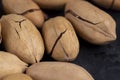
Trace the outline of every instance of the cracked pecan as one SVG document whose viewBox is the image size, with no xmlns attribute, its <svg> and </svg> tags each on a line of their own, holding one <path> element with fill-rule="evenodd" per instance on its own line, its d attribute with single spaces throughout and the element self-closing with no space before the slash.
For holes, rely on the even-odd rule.
<svg viewBox="0 0 120 80">
<path fill-rule="evenodd" d="M 63 17 L 62 17 L 58 16 L 60 17 L 51 18 L 50 20 L 46 21 L 44 25 L 43 26 L 43 30 L 42 28 L 43 35 L 45 42 L 47 51 L 54 59 L 62 61 L 69 61 L 73 60 L 77 57 L 79 50 L 79 42 L 76 35 L 74 30 L 71 24 L 68 20 Z"/>
<path fill-rule="evenodd" d="M 42 57 L 44 53 L 44 46 L 43 41 L 41 35 L 34 25 L 27 19 L 24 17 L 20 15 L 12 14 L 4 16 L 1 19 L 2 31 L 3 39 L 3 43 L 7 51 L 12 53 L 16 55 L 22 60 L 28 63 L 32 63 L 39 62 Z"/>
<path fill-rule="evenodd" d="M 71 1 L 69 0 L 49 0 L 51 1 L 47 0 L 32 0 L 39 4 L 41 8 L 48 9 L 59 9 L 63 8 L 68 1 Z"/>
<path fill-rule="evenodd" d="M 120 10 L 120 0 L 90 0 L 93 2 L 102 7 L 109 9 Z"/>
<path fill-rule="evenodd" d="M 31 0 L 2 0 L 3 7 L 6 13 L 11 13 L 23 15 L 29 19 L 39 28 L 41 28 L 44 21 L 44 17 L 42 12 L 37 4 L 36 4 Z"/>
<path fill-rule="evenodd" d="M 114 40 L 116 40 L 116 24 L 112 17 L 98 8 L 94 6 L 88 2 L 83 0 L 77 0 L 73 1 L 70 1 L 66 6 L 65 10 L 65 14 L 66 18 L 68 18 L 74 26 L 74 27 L 78 34 L 80 36 L 84 39 L 91 43 L 96 44 L 100 44 L 98 45 L 104 44 L 110 42 Z M 74 5 L 75 4 L 77 5 Z"/>
</svg>

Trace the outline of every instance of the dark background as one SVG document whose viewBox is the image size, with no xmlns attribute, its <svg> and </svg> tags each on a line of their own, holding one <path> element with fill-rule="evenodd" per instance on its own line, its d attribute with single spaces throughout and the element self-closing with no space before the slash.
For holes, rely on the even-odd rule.
<svg viewBox="0 0 120 80">
<path fill-rule="evenodd" d="M 78 56 L 77 59 L 72 62 L 73 63 L 77 64 L 83 67 L 89 72 L 91 73 L 91 74 L 95 79 L 96 80 L 120 80 L 120 13 L 119 11 L 109 10 L 108 10 L 101 8 L 102 9 L 112 16 L 115 20 L 117 25 L 116 28 L 117 26 L 117 40 L 109 44 L 100 46 L 94 45 L 89 43 L 85 41 L 79 37 L 77 38 L 79 38 L 80 46 L 80 51 Z M 47 11 L 49 10 L 42 10 L 46 13 L 46 15 L 47 13 L 49 18 L 57 16 L 62 16 L 64 15 L 64 11 L 63 10 L 57 11 L 53 10 Z M 45 53 L 44 57 L 42 61 L 54 61 L 50 56 Z M 1 1 L 0 3 L 0 16 L 5 15 L 3 10 L 2 8 Z M 1 46 L 1 50 L 3 50 L 2 44 Z"/>
</svg>

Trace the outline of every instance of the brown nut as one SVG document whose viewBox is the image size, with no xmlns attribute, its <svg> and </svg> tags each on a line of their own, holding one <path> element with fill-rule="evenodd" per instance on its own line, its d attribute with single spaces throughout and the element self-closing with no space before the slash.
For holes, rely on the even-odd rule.
<svg viewBox="0 0 120 80">
<path fill-rule="evenodd" d="M 8 74 L 20 73 L 24 72 L 28 65 L 20 60 L 18 57 L 10 53 L 6 52 L 0 51 L 0 79 L 4 77 L 5 76 L 10 75 Z"/>
<path fill-rule="evenodd" d="M 108 14 L 96 7 L 90 3 L 84 0 L 75 0 L 70 2 L 66 5 L 65 14 L 66 18 L 67 18 L 71 21 L 79 36 L 80 36 L 84 39 L 91 43 L 96 44 L 100 44 L 98 45 L 105 44 L 111 41 L 116 40 L 116 24 L 112 17 Z"/>
<path fill-rule="evenodd" d="M 42 33 L 43 31 L 43 35 L 45 42 L 47 51 L 54 59 L 62 61 L 69 61 L 73 60 L 77 57 L 79 50 L 79 42 L 76 35 L 74 30 L 71 24 L 68 20 L 63 17 L 59 17 L 61 16 L 53 18 L 52 18 L 45 22 L 43 26 Z"/>
<path fill-rule="evenodd" d="M 93 2 L 100 6 L 101 6 L 108 9 L 120 10 L 120 0 L 90 0 Z"/>
<path fill-rule="evenodd" d="M 68 1 L 71 1 L 69 0 L 34 0 L 35 2 L 39 4 L 41 8 L 48 9 L 59 9 L 63 8 Z"/>
<path fill-rule="evenodd" d="M 42 25 L 44 21 L 44 17 L 42 12 L 37 4 L 36 4 L 31 0 L 2 0 L 2 2 L 4 9 L 6 13 L 12 13 L 19 14 L 23 15 L 29 19 L 39 28 L 41 28 Z"/>
<path fill-rule="evenodd" d="M 28 19 L 23 16 L 14 14 L 8 14 L 10 15 L 3 16 L 1 19 L 2 31 L 3 39 L 3 43 L 7 51 L 12 53 L 16 55 L 22 60 L 28 63 L 32 63 L 39 62 L 39 61 L 42 57 L 44 53 L 44 47 L 43 40 L 40 33 L 39 32 L 36 28 L 32 23 L 32 22 L 28 20 Z"/>
<path fill-rule="evenodd" d="M 33 79 L 34 80 L 94 80 L 90 74 L 83 68 L 74 64 L 70 63 L 60 62 L 40 62 L 42 63 L 38 63 L 33 65 L 27 69 L 26 73 L 32 77 Z"/>
<path fill-rule="evenodd" d="M 25 74 L 19 73 L 15 74 L 12 74 L 8 75 L 1 79 L 2 80 L 31 80 L 33 79 L 29 76 Z"/>
</svg>

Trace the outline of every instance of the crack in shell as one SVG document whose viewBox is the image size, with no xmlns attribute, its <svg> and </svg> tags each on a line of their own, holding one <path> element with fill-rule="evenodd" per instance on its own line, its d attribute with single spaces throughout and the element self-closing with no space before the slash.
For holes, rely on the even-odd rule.
<svg viewBox="0 0 120 80">
<path fill-rule="evenodd" d="M 25 19 L 24 19 L 20 21 L 15 21 L 15 23 L 19 23 L 19 27 L 21 28 L 21 23 L 27 20 Z M 18 30 L 15 28 L 15 32 L 16 32 L 20 40 L 20 35 Z"/>
<path fill-rule="evenodd" d="M 84 19 L 71 10 L 68 10 L 64 13 L 69 13 L 73 15 L 75 17 L 79 19 L 89 23 L 95 25 L 99 24 L 100 23 L 102 22 L 94 23 L 88 20 Z"/>
<path fill-rule="evenodd" d="M 69 56 L 67 52 L 66 51 L 62 45 L 62 48 L 65 54 L 66 58 L 65 58 L 68 62 L 69 60 Z"/>
<path fill-rule="evenodd" d="M 28 10 L 18 15 L 24 15 L 30 12 L 30 13 L 36 11 L 40 11 L 40 9 L 32 9 Z"/>
<path fill-rule="evenodd" d="M 21 23 L 27 20 L 25 19 L 24 19 L 20 21 L 16 21 L 14 22 L 19 23 L 20 29 L 21 27 Z"/>
<path fill-rule="evenodd" d="M 15 29 L 15 30 L 20 40 L 20 35 L 16 28 Z"/>
<path fill-rule="evenodd" d="M 62 32 L 61 33 L 56 40 L 54 44 L 50 53 L 49 53 L 51 56 L 53 52 L 56 45 L 59 41 L 60 39 L 63 35 L 64 34 L 66 34 L 64 33 L 68 30 L 67 29 Z"/>
</svg>

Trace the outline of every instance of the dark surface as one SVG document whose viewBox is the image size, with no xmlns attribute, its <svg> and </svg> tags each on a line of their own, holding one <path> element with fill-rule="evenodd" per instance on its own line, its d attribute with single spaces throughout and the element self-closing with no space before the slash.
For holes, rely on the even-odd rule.
<svg viewBox="0 0 120 80">
<path fill-rule="evenodd" d="M 73 63 L 77 64 L 83 67 L 90 72 L 95 79 L 96 80 L 120 80 L 120 12 L 115 11 L 111 10 L 104 10 L 108 13 L 114 18 L 117 24 L 117 40 L 109 44 L 100 46 L 95 45 L 87 43 L 87 42 L 83 40 L 79 37 L 80 44 L 81 48 L 80 46 L 80 52 L 76 60 L 71 63 Z M 63 11 L 48 11 L 44 10 L 48 15 L 49 17 L 53 17 L 61 15 L 65 14 L 64 13 Z M 50 61 L 52 60 L 53 62 L 53 59 L 45 53 L 45 55 L 43 59 L 43 61 Z M 0 4 L 0 12 L 2 16 L 4 13 L 2 9 L 2 7 Z M 3 50 L 2 48 L 1 46 L 1 50 Z"/>
</svg>

